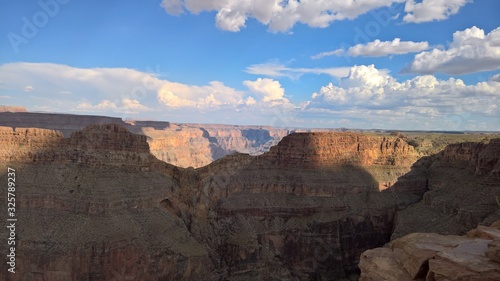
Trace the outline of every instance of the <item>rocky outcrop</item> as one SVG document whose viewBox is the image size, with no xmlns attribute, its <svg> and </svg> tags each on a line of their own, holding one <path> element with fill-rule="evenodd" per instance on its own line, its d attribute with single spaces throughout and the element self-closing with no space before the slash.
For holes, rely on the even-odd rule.
<svg viewBox="0 0 500 281">
<path fill-rule="evenodd" d="M 433 232 L 441 234 L 464 234 L 467 230 L 475 227 L 482 222 L 500 219 L 497 213 L 498 206 L 495 200 L 500 193 L 499 175 L 500 167 L 499 161 L 500 157 L 500 139 L 493 139 L 487 143 L 464 143 L 448 145 L 443 151 L 432 156 L 422 158 L 415 164 L 410 172 L 399 179 L 391 190 L 398 192 L 410 192 L 416 196 L 409 202 L 405 202 L 404 206 L 416 203 L 399 212 L 396 226 L 394 231 L 393 238 L 397 238 L 413 232 Z"/>
<path fill-rule="evenodd" d="M 400 138 L 392 137 L 367 136 L 359 133 L 345 133 L 317 132 L 315 133 L 296 133 L 286 138 L 276 146 L 272 148 L 267 157 L 274 157 L 277 165 L 284 166 L 306 166 L 310 167 L 330 165 L 360 165 L 364 166 L 373 165 L 385 165 L 398 166 L 403 165 L 407 166 L 412 164 L 418 157 L 413 148 Z"/>
<path fill-rule="evenodd" d="M 362 166 L 374 178 L 378 185 L 378 190 L 383 190 L 392 186 L 397 180 L 401 176 L 408 172 L 412 164 L 417 160 L 419 156 L 410 145 L 400 138 L 394 137 L 369 136 L 357 133 L 345 132 L 316 132 L 314 133 L 298 133 L 291 135 L 283 140 L 280 144 L 272 148 L 266 157 L 271 158 L 276 165 L 283 168 L 290 166 L 311 168 L 329 166 Z"/>
<path fill-rule="evenodd" d="M 367 251 L 362 254 L 359 266 L 361 270 L 360 281 L 386 281 L 425 280 L 429 281 L 440 280 L 500 280 L 500 247 L 500 221 L 489 227 L 481 226 L 471 231 L 465 236 L 457 236 L 451 235 L 447 236 L 431 233 L 414 233 L 392 241 L 387 248 L 379 248 Z"/>
</svg>

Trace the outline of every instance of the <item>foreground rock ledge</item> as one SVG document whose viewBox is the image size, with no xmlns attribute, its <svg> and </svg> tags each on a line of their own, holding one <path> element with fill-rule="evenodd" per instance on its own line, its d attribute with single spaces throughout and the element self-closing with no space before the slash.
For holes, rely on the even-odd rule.
<svg viewBox="0 0 500 281">
<path fill-rule="evenodd" d="M 455 280 L 476 280 L 486 281 L 500 280 L 500 220 L 488 227 L 482 226 L 468 232 L 467 236 L 442 235 L 431 233 L 414 233 L 392 241 L 387 248 L 378 248 L 365 251 L 361 256 L 359 267 L 361 271 L 360 281 L 387 281 L 424 280 L 428 281 Z"/>
</svg>

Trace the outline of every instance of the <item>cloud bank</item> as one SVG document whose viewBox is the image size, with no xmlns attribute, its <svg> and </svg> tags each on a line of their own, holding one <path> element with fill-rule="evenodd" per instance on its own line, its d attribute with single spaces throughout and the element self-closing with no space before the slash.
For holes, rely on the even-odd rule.
<svg viewBox="0 0 500 281">
<path fill-rule="evenodd" d="M 477 121 L 470 119 L 471 114 L 495 122 L 500 121 L 500 84 L 494 75 L 490 80 L 472 85 L 467 85 L 460 79 L 450 78 L 446 80 L 440 80 L 431 75 L 418 76 L 411 79 L 399 82 L 390 75 L 382 73 L 372 65 L 366 66 L 353 66 L 348 76 L 341 79 L 339 85 L 328 84 L 312 95 L 312 100 L 307 106 L 308 110 L 324 113 L 330 113 L 334 116 L 351 116 L 381 124 L 388 122 L 399 124 L 412 123 L 414 128 L 445 128 L 449 120 L 457 116 L 469 116 L 462 122 L 472 122 L 468 124 L 460 123 L 460 126 L 479 129 L 488 127 L 488 125 L 474 127 Z M 457 129 L 457 125 L 449 124 L 449 129 Z M 498 125 L 490 124 L 490 128 L 498 128 Z"/>
<path fill-rule="evenodd" d="M 418 3 L 414 0 L 407 0 L 405 6 L 405 12 L 407 13 L 403 18 L 404 21 L 410 23 L 418 23 L 442 20 L 448 19 L 451 15 L 457 14 L 460 8 L 466 4 L 472 2 L 471 0 L 424 0 Z"/>
<path fill-rule="evenodd" d="M 298 101 L 286 96 L 286 89 L 280 81 L 267 77 L 260 77 L 254 80 L 243 80 L 240 88 L 230 87 L 219 81 L 212 81 L 205 85 L 191 85 L 162 79 L 153 73 L 123 68 L 77 68 L 64 65 L 41 63 L 12 63 L 0 65 L 2 99 L 8 100 L 9 104 L 26 106 L 32 111 L 66 112 L 107 115 L 134 118 L 163 120 L 180 122 L 279 125 L 289 127 L 343 127 L 358 128 L 467 130 L 500 130 L 500 74 L 492 75 L 488 80 L 469 85 L 460 79 L 439 79 L 432 75 L 421 75 L 400 82 L 386 71 L 378 69 L 373 65 L 360 65 L 349 68 L 347 73 L 335 83 L 329 83 L 312 93 L 306 101 Z M 25 91 L 26 86 L 32 86 L 32 91 Z"/>
</svg>

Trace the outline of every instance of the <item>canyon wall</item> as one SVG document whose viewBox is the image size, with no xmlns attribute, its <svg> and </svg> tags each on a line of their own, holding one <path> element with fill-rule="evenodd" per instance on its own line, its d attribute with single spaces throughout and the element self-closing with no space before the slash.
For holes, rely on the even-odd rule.
<svg viewBox="0 0 500 281">
<path fill-rule="evenodd" d="M 27 112 L 26 108 L 25 108 L 21 106 L 14 106 L 0 105 L 0 112 Z"/>
<path fill-rule="evenodd" d="M 381 137 L 350 133 L 295 133 L 286 137 L 267 153 L 254 157 L 238 154 L 223 158 L 198 170 L 201 181 L 198 188 L 200 201 L 188 208 L 195 211 L 189 220 L 191 232 L 200 240 L 212 245 L 223 264 L 232 270 L 227 273 L 230 280 L 338 280 L 356 273 L 360 254 L 365 250 L 388 242 L 392 233 L 397 207 L 397 199 L 392 192 L 379 192 L 383 183 L 395 182 L 398 176 L 407 172 L 418 156 L 404 141 L 396 137 Z M 211 226 L 216 229 L 219 236 L 227 238 L 214 242 L 203 236 Z M 187 199 L 198 196 L 192 193 Z"/>
<path fill-rule="evenodd" d="M 7 254 L 2 254 L 0 275 L 10 280 L 49 280 L 53 281 L 82 280 L 212 280 L 213 267 L 206 247 L 192 237 L 181 219 L 167 212 L 161 205 L 161 201 L 181 187 L 173 177 L 177 172 L 177 168 L 160 161 L 150 154 L 146 136 L 130 134 L 124 127 L 113 124 L 89 126 L 80 132 L 75 132 L 68 138 L 63 138 L 62 132 L 45 129 L 0 127 L 0 182 L 7 184 L 8 168 L 15 169 L 15 238 L 16 274 L 7 272 Z M 1 243 L 0 248 L 1 253 L 11 252 L 6 243 Z M 1 198 L 7 198 L 7 187 L 0 190 Z M 2 237 L 6 237 L 8 228 L 2 227 Z"/>
<path fill-rule="evenodd" d="M 269 280 L 308 280 L 312 278 L 342 278 L 356 272 L 359 256 L 364 250 L 380 246 L 389 241 L 395 219 L 396 203 L 393 193 L 380 193 L 376 174 L 370 168 L 379 173 L 383 167 L 410 170 L 410 165 L 395 160 L 417 156 L 403 141 L 396 138 L 368 137 L 353 133 L 307 134 L 294 134 L 283 140 L 268 153 L 258 156 L 235 154 L 222 158 L 200 169 L 185 169 L 166 164 L 150 154 L 146 136 L 129 133 L 125 127 L 115 124 L 91 125 L 64 138 L 61 132 L 49 129 L 0 127 L 0 155 L 2 162 L 0 181 L 7 182 L 7 166 L 16 169 L 17 271 L 21 274 L 7 275 L 11 281 L 27 278 L 51 280 L 108 280 L 115 278 L 134 280 L 240 280 L 254 279 Z M 253 132 L 255 138 L 270 138 L 266 133 Z M 306 161 L 291 161 L 301 154 Z M 6 244 L 1 244 L 0 251 L 7 252 Z M 303 151 L 311 151 L 311 159 Z M 0 195 L 8 197 L 4 188 Z"/>
<path fill-rule="evenodd" d="M 41 113 L 24 112 L 16 107 L 0 107 L 0 126 L 7 126 L 17 128 L 39 128 L 57 130 L 63 133 L 64 137 L 69 137 L 73 132 L 81 130 L 90 125 L 99 124 L 117 124 L 123 126 L 133 133 L 145 135 L 150 146 L 151 153 L 161 160 L 180 167 L 199 167 L 207 165 L 213 161 L 235 152 L 246 153 L 257 155 L 268 151 L 270 147 L 276 144 L 285 136 L 289 134 L 289 130 L 262 126 L 244 126 L 197 124 L 180 124 L 158 121 L 138 121 L 130 120 L 126 122 L 119 118 L 99 116 Z"/>
<path fill-rule="evenodd" d="M 445 234 L 460 234 L 480 223 L 493 222 L 500 214 L 495 199 L 499 192 L 500 140 L 492 140 L 488 143 L 467 143 L 451 145 L 438 154 L 422 158 L 405 140 L 396 136 L 379 136 L 345 132 L 315 133 L 294 133 L 285 137 L 267 153 L 255 156 L 233 153 L 198 169 L 177 167 L 163 162 L 149 152 L 153 143 L 146 134 L 131 134 L 127 127 L 115 124 L 97 124 L 66 135 L 59 131 L 49 129 L 0 127 L 0 182 L 7 183 L 7 167 L 16 169 L 16 253 L 18 274 L 7 274 L 5 266 L 0 273 L 12 280 L 155 280 L 343 280 L 357 275 L 360 260 L 374 255 L 361 255 L 367 250 L 379 247 L 410 232 L 435 232 Z M 239 146 L 253 147 L 251 142 L 270 141 L 274 136 L 264 130 L 247 129 L 236 132 L 215 127 L 204 129 L 199 136 L 229 148 Z M 165 127 L 177 131 L 176 123 L 141 121 L 145 123 L 125 125 L 160 133 Z M 9 250 L 6 243 L 0 245 L 0 251 L 5 253 Z M 7 198 L 7 189 L 1 189 L 0 196 Z M 1 261 L 6 264 L 8 258 L 4 254 Z M 250 141 L 244 144 L 239 135 Z M 0 234 L 9 235 L 5 227 Z"/>
<path fill-rule="evenodd" d="M 417 200 L 414 204 L 399 212 L 396 226 L 394 231 L 393 238 L 397 238 L 413 232 L 433 232 L 441 234 L 464 234 L 467 230 L 475 227 L 480 223 L 488 224 L 500 219 L 499 207 L 496 200 L 500 193 L 500 139 L 493 139 L 487 143 L 477 142 L 471 142 L 448 145 L 444 150 L 437 154 L 422 158 L 415 164 L 410 172 L 399 179 L 392 189 L 396 191 L 404 191 L 413 193 L 420 196 L 421 200 Z"/>
</svg>

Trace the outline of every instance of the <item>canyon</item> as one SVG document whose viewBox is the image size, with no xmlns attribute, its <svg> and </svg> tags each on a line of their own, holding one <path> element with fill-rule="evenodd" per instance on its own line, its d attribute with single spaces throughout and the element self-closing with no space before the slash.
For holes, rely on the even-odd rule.
<svg viewBox="0 0 500 281">
<path fill-rule="evenodd" d="M 392 131 L 376 130 L 319 129 L 287 128 L 264 126 L 248 126 L 213 124 L 188 124 L 158 121 L 124 120 L 115 117 L 50 113 L 28 112 L 25 108 L 16 106 L 0 106 L 0 126 L 6 126 L 16 128 L 40 128 L 60 131 L 64 137 L 69 137 L 72 132 L 79 131 L 90 125 L 99 124 L 116 124 L 127 128 L 130 132 L 147 136 L 150 151 L 154 156 L 163 161 L 182 168 L 200 168 L 227 155 L 235 153 L 246 153 L 252 155 L 259 155 L 267 151 L 285 136 L 294 132 L 332 132 L 353 131 L 373 135 L 388 136 L 392 133 L 410 143 L 421 156 L 429 155 L 439 152 L 448 144 L 463 142 L 486 141 L 492 138 L 500 137 L 499 133 L 463 133 L 455 134 L 428 132 L 404 132 L 398 134 Z"/>
<path fill-rule="evenodd" d="M 270 147 L 277 144 L 282 138 L 290 133 L 290 129 L 265 126 L 242 126 L 207 124 L 178 124 L 169 122 L 155 121 L 123 120 L 119 118 L 102 116 L 43 113 L 27 112 L 20 107 L 0 107 L 0 126 L 28 128 L 33 127 L 60 131 L 65 137 L 69 137 L 73 132 L 81 130 L 90 125 L 97 124 L 115 124 L 123 126 L 133 133 L 145 135 L 152 154 L 161 160 L 177 166 L 186 168 L 191 166 L 196 168 L 204 166 L 226 155 L 237 152 L 255 155 L 268 151 Z"/>
<path fill-rule="evenodd" d="M 476 240 L 492 229 L 481 229 L 500 219 L 500 214 L 496 199 L 500 192 L 500 139 L 481 137 L 484 141 L 450 144 L 441 152 L 425 156 L 403 136 L 347 132 L 311 132 L 295 133 L 280 129 L 273 131 L 265 127 L 241 127 L 237 130 L 221 125 L 187 125 L 164 122 L 110 120 L 106 117 L 58 118 L 51 116 L 40 117 L 41 113 L 5 112 L 0 117 L 0 182 L 7 183 L 7 167 L 16 169 L 17 273 L 12 275 L 2 266 L 0 274 L 11 280 L 356 280 L 360 275 L 365 280 L 378 280 L 375 273 L 383 262 L 399 265 L 401 275 L 419 278 L 425 273 L 409 274 L 403 261 L 395 254 L 426 239 L 451 246 L 428 257 L 422 264 L 432 265 L 432 277 L 439 281 L 441 260 L 429 261 L 433 256 L 446 256 L 446 250 L 453 250 L 471 239 L 483 249 L 497 240 L 490 237 L 488 242 Z M 180 167 L 164 161 L 157 155 L 163 152 L 166 159 L 169 146 L 181 146 L 185 139 L 207 142 L 211 157 L 200 160 L 200 167 Z M 221 152 L 222 147 L 245 147 L 253 153 Z M 496 262 L 494 248 L 488 255 L 494 257 L 480 261 Z M 479 226 L 468 238 L 456 238 Z M 7 243 L 1 243 L 0 252 L 7 253 Z M 7 189 L 1 189 L 0 196 L 7 199 Z M 181 137 L 168 136 L 176 132 L 187 133 Z M 256 151 L 267 146 L 265 154 Z M 2 263 L 7 264 L 6 255 L 2 255 Z M 498 278 L 494 270 L 487 273 Z M 427 232 L 419 237 L 415 232 Z"/>
</svg>

